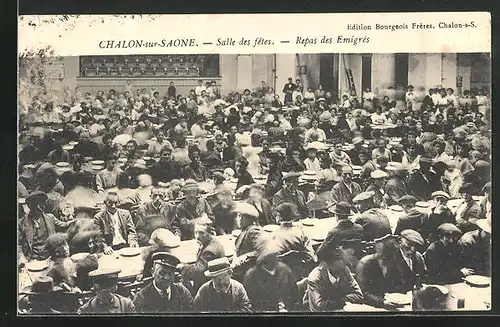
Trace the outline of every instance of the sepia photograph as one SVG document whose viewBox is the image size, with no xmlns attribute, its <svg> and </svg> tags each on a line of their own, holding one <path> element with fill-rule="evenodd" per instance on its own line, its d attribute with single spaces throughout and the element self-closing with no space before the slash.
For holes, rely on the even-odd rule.
<svg viewBox="0 0 500 327">
<path fill-rule="evenodd" d="M 236 54 L 81 56 L 60 57 L 28 52 L 19 59 L 19 234 L 19 312 L 24 314 L 163 313 L 393 311 L 440 310 L 485 310 L 490 308 L 491 194 L 490 53 Z"/>
</svg>

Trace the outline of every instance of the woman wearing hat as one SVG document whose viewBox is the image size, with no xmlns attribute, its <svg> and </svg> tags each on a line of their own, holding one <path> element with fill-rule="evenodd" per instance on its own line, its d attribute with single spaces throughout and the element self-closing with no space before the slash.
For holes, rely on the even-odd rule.
<svg viewBox="0 0 500 327">
<path fill-rule="evenodd" d="M 244 157 L 240 157 L 235 163 L 235 168 L 236 174 L 238 178 L 238 182 L 236 186 L 236 190 L 237 190 L 243 186 L 248 185 L 255 183 L 255 182 L 252 176 L 247 169 L 249 164 L 248 160 Z"/>
<path fill-rule="evenodd" d="M 451 284 L 460 282 L 463 276 L 461 272 L 462 267 L 461 249 L 457 242 L 463 233 L 454 224 L 444 223 L 437 228 L 437 234 L 438 240 L 430 244 L 424 254 L 423 254 L 428 271 L 427 280 L 429 283 L 444 284 Z"/>
<path fill-rule="evenodd" d="M 257 220 L 259 214 L 256 208 L 250 204 L 243 202 L 236 205 L 235 210 L 237 213 L 236 222 L 237 220 L 237 225 L 241 230 L 241 232 L 235 240 L 235 245 L 236 255 L 232 262 L 233 266 L 238 268 L 239 275 L 242 277 L 248 268 L 247 263 L 254 257 L 259 245 L 259 240 L 261 233 L 261 229 L 258 225 Z"/>
<path fill-rule="evenodd" d="M 476 220 L 480 218 L 481 210 L 479 204 L 474 200 L 472 196 L 474 187 L 472 183 L 464 183 L 460 189 L 460 192 L 464 201 L 456 210 L 455 214 L 456 214 L 455 218 L 458 228 L 464 233 L 477 229 L 477 225 L 475 223 Z"/>
</svg>

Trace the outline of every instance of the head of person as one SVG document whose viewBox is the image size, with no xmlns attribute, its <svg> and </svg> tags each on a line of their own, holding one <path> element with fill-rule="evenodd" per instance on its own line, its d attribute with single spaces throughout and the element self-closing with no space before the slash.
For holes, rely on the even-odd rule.
<svg viewBox="0 0 500 327">
<path fill-rule="evenodd" d="M 173 285 L 175 278 L 175 273 L 177 269 L 177 266 L 181 261 L 175 256 L 167 252 L 157 252 L 152 255 L 153 266 L 151 271 L 153 278 L 154 283 L 157 288 L 164 291 L 168 289 Z"/>
<path fill-rule="evenodd" d="M 396 252 L 399 248 L 398 236 L 393 234 L 388 234 L 382 237 L 374 239 L 374 245 L 376 256 L 381 259 L 387 264 L 392 259 L 393 259 Z"/>
<path fill-rule="evenodd" d="M 191 201 L 196 200 L 199 194 L 199 187 L 197 183 L 193 180 L 187 180 L 182 190 L 183 193 L 188 201 Z"/>
<path fill-rule="evenodd" d="M 112 214 L 113 214 L 117 211 L 119 202 L 119 197 L 117 193 L 115 192 L 108 192 L 106 195 L 104 202 L 104 203 L 106 206 L 107 211 Z"/>
<path fill-rule="evenodd" d="M 208 223 L 199 223 L 194 226 L 194 234 L 195 238 L 199 243 L 203 245 L 207 245 L 212 240 L 213 236 L 212 231 L 213 233 L 213 229 L 211 225 L 207 222 Z"/>
<path fill-rule="evenodd" d="M 341 154 L 343 145 L 341 141 L 337 141 L 334 146 L 334 150 L 337 155 L 340 155 Z"/>
<path fill-rule="evenodd" d="M 253 200 L 258 201 L 262 199 L 263 197 L 264 192 L 265 188 L 264 186 L 260 184 L 255 183 L 251 185 L 249 191 L 249 198 Z"/>
<path fill-rule="evenodd" d="M 69 256 L 69 246 L 67 240 L 67 233 L 56 233 L 49 236 L 46 240 L 45 245 L 45 249 L 47 253 L 51 259 L 65 258 Z"/>
<path fill-rule="evenodd" d="M 488 182 L 483 186 L 482 191 L 483 192 L 485 197 L 490 201 L 491 201 L 491 182 Z"/>
<path fill-rule="evenodd" d="M 160 161 L 164 163 L 171 162 L 172 160 L 172 150 L 168 147 L 166 146 L 162 148 L 160 155 L 161 155 L 160 160 Z"/>
<path fill-rule="evenodd" d="M 449 246 L 455 244 L 456 244 L 462 233 L 460 229 L 453 224 L 449 223 L 445 223 L 440 225 L 437 229 L 437 234 L 439 242 L 440 242 L 445 246 Z"/>
<path fill-rule="evenodd" d="M 374 196 L 374 192 L 372 191 L 365 191 L 355 196 L 352 200 L 359 212 L 363 212 L 371 208 L 375 207 L 375 204 L 373 200 Z"/>
<path fill-rule="evenodd" d="M 129 155 L 135 154 L 135 153 L 137 149 L 137 142 L 134 140 L 130 140 L 126 143 L 125 148 Z"/>
<path fill-rule="evenodd" d="M 352 182 L 353 174 L 352 168 L 350 166 L 344 165 L 346 166 L 342 166 L 341 171 L 342 180 L 346 183 L 348 184 Z"/>
<path fill-rule="evenodd" d="M 198 165 L 201 163 L 201 152 L 197 145 L 191 145 L 193 146 L 189 146 L 188 153 L 189 153 L 189 157 L 191 160 L 193 164 Z"/>
<path fill-rule="evenodd" d="M 276 207 L 276 220 L 279 222 L 295 221 L 296 219 L 300 218 L 297 207 L 296 205 L 290 202 L 283 202 Z"/>
<path fill-rule="evenodd" d="M 351 213 L 351 206 L 349 203 L 345 202 L 341 201 L 343 202 L 338 202 L 335 206 L 333 212 L 335 215 L 335 217 L 337 220 L 341 220 L 348 219 Z"/>
<path fill-rule="evenodd" d="M 243 156 L 239 158 L 238 158 L 235 163 L 235 170 L 240 174 L 246 171 L 249 164 L 248 160 L 244 157 Z"/>
<path fill-rule="evenodd" d="M 387 144 L 385 139 L 381 137 L 377 141 L 377 146 L 379 150 L 383 152 L 384 150 L 385 152 L 386 146 Z"/>
<path fill-rule="evenodd" d="M 385 180 L 388 176 L 389 175 L 385 172 L 381 170 L 377 169 L 378 170 L 375 170 L 370 173 L 370 176 L 374 185 L 380 188 L 384 186 Z"/>
<path fill-rule="evenodd" d="M 248 203 L 242 202 L 244 203 L 237 203 L 236 208 L 235 206 L 235 211 L 237 214 L 236 218 L 236 222 L 240 229 L 245 229 L 250 226 L 254 224 L 255 224 L 256 220 L 259 215 L 259 214 L 256 208 L 252 205 Z"/>
<path fill-rule="evenodd" d="M 39 191 L 35 191 L 29 195 L 26 199 L 26 204 L 31 212 L 36 213 L 41 213 L 45 211 L 46 210 L 48 197 L 44 192 Z"/>
<path fill-rule="evenodd" d="M 100 231 L 101 230 L 91 230 L 93 231 L 89 231 L 88 246 L 90 253 L 103 253 L 105 248 L 104 239 Z"/>
<path fill-rule="evenodd" d="M 151 190 L 151 199 L 153 204 L 157 206 L 161 204 L 165 197 L 165 193 L 163 188 L 155 187 L 154 186 Z"/>
<path fill-rule="evenodd" d="M 460 187 L 459 192 L 464 199 L 468 200 L 472 200 L 473 191 L 474 187 L 472 183 L 465 183 Z"/>
<path fill-rule="evenodd" d="M 398 204 L 402 207 L 405 213 L 407 213 L 414 208 L 417 201 L 417 200 L 414 196 L 410 195 L 404 195 L 398 200 Z"/>
<path fill-rule="evenodd" d="M 283 183 L 284 189 L 285 189 L 290 192 L 294 192 L 297 190 L 299 182 L 299 178 L 300 174 L 299 173 L 295 173 L 291 172 L 293 173 L 289 173 L 283 177 Z"/>
<path fill-rule="evenodd" d="M 104 303 L 109 303 L 117 289 L 118 276 L 121 271 L 120 269 L 111 268 L 107 269 L 102 268 L 98 268 L 98 269 L 90 272 L 88 277 L 92 278 L 93 288 L 95 293 L 98 300 Z"/>
<path fill-rule="evenodd" d="M 409 257 L 413 257 L 419 249 L 423 247 L 425 243 L 420 233 L 414 230 L 410 229 L 405 229 L 400 234 L 399 243 L 401 250 L 405 255 Z"/>
<path fill-rule="evenodd" d="M 215 289 L 219 292 L 226 293 L 229 288 L 231 279 L 233 272 L 229 260 L 226 258 L 218 258 L 208 262 L 208 268 L 205 272 L 205 276 L 212 279 L 212 284 Z"/>
<path fill-rule="evenodd" d="M 328 270 L 333 276 L 338 276 L 344 272 L 346 268 L 348 260 L 344 249 L 340 247 L 336 247 L 329 251 L 328 255 L 324 255 L 322 259 Z"/>
<path fill-rule="evenodd" d="M 316 148 L 310 147 L 309 147 L 306 152 L 307 156 L 310 160 L 314 160 L 317 156 L 317 152 L 318 152 Z"/>
<path fill-rule="evenodd" d="M 371 156 L 370 155 L 367 151 L 363 150 L 362 150 L 358 152 L 358 157 L 361 163 L 361 165 L 363 165 L 368 162 Z"/>
</svg>

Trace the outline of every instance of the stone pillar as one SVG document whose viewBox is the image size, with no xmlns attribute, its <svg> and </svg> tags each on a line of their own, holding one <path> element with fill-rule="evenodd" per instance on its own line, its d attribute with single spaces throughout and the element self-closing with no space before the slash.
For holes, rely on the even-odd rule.
<svg viewBox="0 0 500 327">
<path fill-rule="evenodd" d="M 430 87 L 426 85 L 427 58 L 427 54 L 409 54 L 409 62 L 408 81 L 409 85 L 413 85 L 417 91 L 419 87 L 424 87 L 426 90 Z"/>
<path fill-rule="evenodd" d="M 456 89 L 457 67 L 457 53 L 445 53 L 442 57 L 442 74 L 441 78 L 442 82 L 441 83 L 444 88 L 449 88 Z"/>
<path fill-rule="evenodd" d="M 425 80 L 425 86 L 427 89 L 432 87 L 436 87 L 442 85 L 442 53 L 436 54 L 425 54 L 426 58 L 426 67 L 424 72 Z"/>
<path fill-rule="evenodd" d="M 275 93 L 279 95 L 282 102 L 284 98 L 284 94 L 282 91 L 284 86 L 287 82 L 289 77 L 291 77 L 295 83 L 297 76 L 297 54 L 276 54 L 276 82 Z"/>
<path fill-rule="evenodd" d="M 237 55 L 237 89 L 241 91 L 245 89 L 252 89 L 252 55 L 242 54 Z"/>
<path fill-rule="evenodd" d="M 372 68 L 371 79 L 372 91 L 376 93 L 388 88 L 390 86 L 395 86 L 395 71 L 396 67 L 394 54 L 372 54 Z"/>
<path fill-rule="evenodd" d="M 273 54 L 252 54 L 252 88 L 260 87 L 261 81 L 265 81 L 269 86 L 273 87 L 273 75 L 272 71 L 273 67 Z"/>
<path fill-rule="evenodd" d="M 222 80 L 221 83 L 221 90 L 222 94 L 226 94 L 231 91 L 235 90 L 237 83 L 238 66 L 237 59 L 236 55 L 232 54 L 220 54 L 220 75 Z"/>
</svg>

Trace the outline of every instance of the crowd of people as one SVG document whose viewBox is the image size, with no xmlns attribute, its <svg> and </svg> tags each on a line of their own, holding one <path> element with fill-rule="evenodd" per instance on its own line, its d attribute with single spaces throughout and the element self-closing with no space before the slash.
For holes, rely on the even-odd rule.
<svg viewBox="0 0 500 327">
<path fill-rule="evenodd" d="M 491 226 L 491 123 L 488 91 L 475 89 L 456 94 L 453 89 L 431 88 L 426 93 L 409 85 L 405 93 L 391 88 L 377 94 L 367 88 L 359 98 L 348 92 L 337 96 L 321 87 L 304 89 L 301 81 L 290 78 L 280 94 L 263 82 L 256 89 L 222 95 L 215 82 L 200 83 L 185 96 L 177 93 L 173 81 L 164 97 L 158 90 L 134 89 L 128 83 L 124 90 L 99 91 L 95 94 L 66 89 L 64 99 L 58 100 L 41 93 L 33 98 L 31 104 L 19 113 L 19 167 L 18 190 L 19 205 L 18 230 L 20 269 L 32 262 L 48 261 L 47 272 L 21 293 L 20 307 L 29 312 L 64 312 L 61 302 L 68 307 L 66 312 L 90 313 L 235 312 L 338 311 L 348 303 L 358 303 L 394 311 L 399 304 L 383 296 L 388 293 L 406 293 L 418 288 L 414 309 L 441 309 L 439 287 L 422 287 L 422 283 L 440 285 L 458 283 L 468 275 L 490 276 Z M 149 247 L 142 274 L 133 282 L 142 282 L 143 287 L 131 297 L 118 293 L 120 269 L 99 268 L 99 258 L 127 248 Z M 324 240 L 316 242 L 305 234 L 299 222 L 312 218 L 321 219 L 333 216 L 337 221 Z M 195 263 L 184 263 L 169 250 L 183 241 L 195 239 L 200 245 Z M 229 260 L 217 236 L 235 233 L 235 255 Z M 399 206 L 404 212 L 393 230 L 384 209 Z M 70 306 L 63 294 L 93 294 L 86 303 Z M 423 213 L 417 205 L 426 201 L 431 213 Z M 449 208 L 448 201 L 461 198 L 458 208 Z M 87 254 L 79 260 L 71 259 L 78 253 Z M 274 224 L 272 233 L 263 229 Z"/>
</svg>

